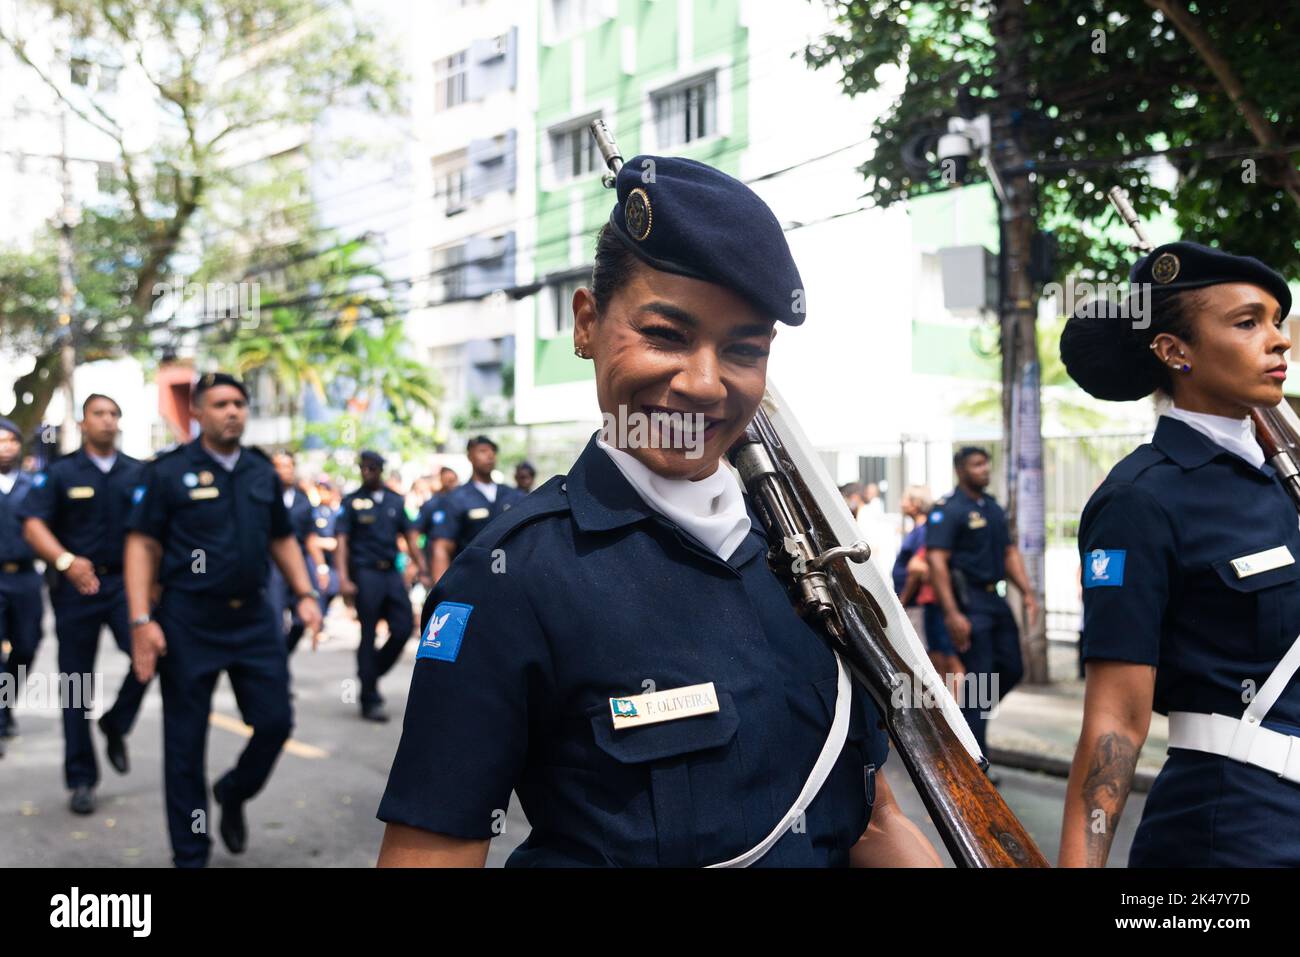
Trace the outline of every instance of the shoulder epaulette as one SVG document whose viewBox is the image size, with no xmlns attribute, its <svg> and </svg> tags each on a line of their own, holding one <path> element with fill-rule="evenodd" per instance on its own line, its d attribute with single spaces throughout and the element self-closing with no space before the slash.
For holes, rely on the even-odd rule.
<svg viewBox="0 0 1300 957">
<path fill-rule="evenodd" d="M 557 475 L 529 494 L 523 500 L 492 520 L 476 537 L 472 543 L 474 547 L 494 548 L 502 544 L 517 531 L 532 522 L 551 515 L 567 513 L 570 509 L 567 492 L 562 489 L 567 477 L 563 475 Z"/>
</svg>

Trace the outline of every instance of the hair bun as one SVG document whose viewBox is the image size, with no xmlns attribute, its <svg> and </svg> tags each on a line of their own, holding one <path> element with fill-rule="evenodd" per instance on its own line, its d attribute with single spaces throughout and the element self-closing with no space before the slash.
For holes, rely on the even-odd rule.
<svg viewBox="0 0 1300 957">
<path fill-rule="evenodd" d="M 1068 374 L 1078 385 L 1095 398 L 1110 401 L 1133 401 L 1150 395 L 1161 383 L 1160 370 L 1151 357 L 1148 345 L 1133 331 L 1130 319 L 1105 308 L 1106 304 L 1095 300 L 1085 304 L 1067 321 L 1060 340 L 1060 354 Z M 1097 316 L 1090 314 L 1089 305 L 1096 307 Z"/>
</svg>

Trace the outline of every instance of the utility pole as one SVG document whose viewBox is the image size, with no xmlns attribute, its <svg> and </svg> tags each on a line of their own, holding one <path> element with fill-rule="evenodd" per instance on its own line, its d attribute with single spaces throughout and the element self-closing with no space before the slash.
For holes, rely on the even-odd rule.
<svg viewBox="0 0 1300 957">
<path fill-rule="evenodd" d="M 75 451 L 79 444 L 75 418 L 75 400 L 74 381 L 76 362 L 75 327 L 73 321 L 76 291 L 73 269 L 72 223 L 74 214 L 71 176 L 67 137 L 67 111 L 65 106 L 60 112 L 60 151 L 59 158 L 62 192 L 58 252 L 60 282 L 59 331 L 61 342 L 61 371 L 65 401 L 65 410 L 60 435 L 60 451 L 65 454 Z"/>
<path fill-rule="evenodd" d="M 992 158 L 1000 173 L 1005 195 L 999 203 L 1001 284 L 999 312 L 1002 353 L 1002 404 L 1009 519 L 1012 537 L 1024 559 L 1027 576 L 1041 608 L 1038 622 L 1032 625 L 1022 613 L 1022 653 L 1027 683 L 1048 682 L 1044 587 L 1045 518 L 1041 421 L 1041 375 L 1036 342 L 1036 294 L 1030 268 L 1036 225 L 1035 186 L 1026 168 L 1027 157 L 1019 140 L 1019 122 L 1027 107 L 1027 87 L 1023 52 L 1025 0 L 999 0 L 991 25 L 995 44 L 995 87 L 999 96 L 992 117 Z"/>
</svg>

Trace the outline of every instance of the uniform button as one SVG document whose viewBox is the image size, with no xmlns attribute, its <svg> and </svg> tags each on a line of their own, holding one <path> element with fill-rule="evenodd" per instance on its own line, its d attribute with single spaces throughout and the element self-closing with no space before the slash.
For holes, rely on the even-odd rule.
<svg viewBox="0 0 1300 957">
<path fill-rule="evenodd" d="M 563 482 L 562 483 L 559 490 L 562 492 L 567 492 L 567 483 Z"/>
</svg>

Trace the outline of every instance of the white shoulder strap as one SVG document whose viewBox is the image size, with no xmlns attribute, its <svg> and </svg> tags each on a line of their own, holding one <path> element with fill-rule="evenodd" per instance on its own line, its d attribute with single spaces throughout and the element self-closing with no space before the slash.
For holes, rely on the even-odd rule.
<svg viewBox="0 0 1300 957">
<path fill-rule="evenodd" d="M 838 759 L 846 742 L 851 711 L 852 693 L 851 681 L 838 654 L 836 654 L 837 678 L 837 696 L 833 721 L 826 740 L 807 780 L 793 805 L 762 842 L 742 854 L 727 861 L 708 866 L 712 868 L 735 867 L 748 867 L 766 854 L 814 801 Z"/>
<path fill-rule="evenodd" d="M 1246 709 L 1230 746 L 1227 756 L 1240 761 L 1247 761 L 1254 741 L 1264 717 L 1276 702 L 1300 667 L 1300 636 L 1295 641 L 1260 688 Z"/>
</svg>

